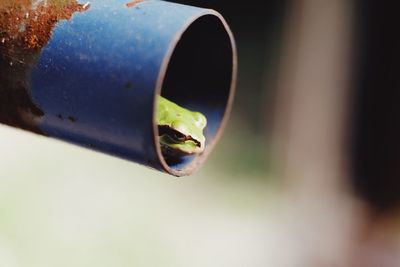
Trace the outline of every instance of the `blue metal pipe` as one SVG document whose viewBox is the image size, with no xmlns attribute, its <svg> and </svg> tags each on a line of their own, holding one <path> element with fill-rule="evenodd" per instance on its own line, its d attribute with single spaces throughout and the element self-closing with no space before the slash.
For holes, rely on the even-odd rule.
<svg viewBox="0 0 400 267">
<path fill-rule="evenodd" d="M 0 101 L 0 122 L 124 158 L 176 176 L 189 175 L 203 163 L 217 141 L 231 108 L 236 77 L 236 50 L 231 32 L 221 15 L 212 10 L 153 0 L 127 2 L 119 0 L 94 0 L 89 4 L 68 4 L 61 13 L 53 6 L 37 3 L 24 16 L 32 16 L 42 7 L 39 17 L 48 14 L 45 18 L 51 29 L 45 42 L 40 38 L 46 37 L 46 32 L 36 32 L 28 18 L 24 17 L 26 24 L 19 24 L 18 34 L 10 35 L 13 19 L 8 25 L 4 23 L 5 14 L 0 29 L 0 93 L 4 101 Z M 205 152 L 201 155 L 184 158 L 178 162 L 170 163 L 163 158 L 158 141 L 158 130 L 154 122 L 155 100 L 159 93 L 183 106 L 202 112 L 208 118 L 208 126 L 205 133 L 207 140 Z M 20 96 L 25 89 L 26 95 Z M 13 7 L 20 11 L 25 9 Z"/>
</svg>

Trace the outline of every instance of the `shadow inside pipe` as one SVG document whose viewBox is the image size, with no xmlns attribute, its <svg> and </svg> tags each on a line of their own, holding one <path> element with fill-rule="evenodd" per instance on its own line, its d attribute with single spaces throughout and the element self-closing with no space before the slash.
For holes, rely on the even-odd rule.
<svg viewBox="0 0 400 267">
<path fill-rule="evenodd" d="M 206 138 L 205 153 L 214 142 L 220 133 L 219 130 L 224 118 L 229 101 L 234 70 L 234 49 L 229 35 L 222 21 L 216 15 L 206 15 L 198 19 L 187 29 L 178 43 L 171 58 L 163 85 L 162 90 L 162 95 L 168 99 L 188 109 L 203 113 L 207 119 L 207 126 L 204 132 Z M 171 159 L 164 157 L 169 167 L 176 171 L 180 171 L 188 167 L 199 156 L 188 156 L 186 157 Z"/>
</svg>

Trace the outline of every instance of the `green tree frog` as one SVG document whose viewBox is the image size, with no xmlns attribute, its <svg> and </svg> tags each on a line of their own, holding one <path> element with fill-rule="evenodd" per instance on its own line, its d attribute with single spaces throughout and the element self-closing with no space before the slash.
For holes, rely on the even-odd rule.
<svg viewBox="0 0 400 267">
<path fill-rule="evenodd" d="M 159 140 L 163 155 L 167 157 L 177 158 L 189 155 L 193 155 L 203 153 L 205 146 L 205 138 L 203 131 L 207 123 L 206 117 L 202 113 L 191 111 L 180 106 L 161 96 L 157 96 L 156 121 L 159 133 Z"/>
</svg>

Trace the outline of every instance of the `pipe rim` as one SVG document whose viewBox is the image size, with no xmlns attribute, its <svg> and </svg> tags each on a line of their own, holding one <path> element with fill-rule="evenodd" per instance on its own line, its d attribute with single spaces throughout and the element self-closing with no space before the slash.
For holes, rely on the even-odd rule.
<svg viewBox="0 0 400 267">
<path fill-rule="evenodd" d="M 170 174 L 178 177 L 191 175 L 201 167 L 214 148 L 216 144 L 220 139 L 229 119 L 233 104 L 236 88 L 237 76 L 238 68 L 237 49 L 233 33 L 228 24 L 221 14 L 214 10 L 209 9 L 198 16 L 190 19 L 187 22 L 179 33 L 174 37 L 174 41 L 170 45 L 164 58 L 157 79 L 153 103 L 152 125 L 153 127 L 153 138 L 154 146 L 156 150 L 156 154 L 162 169 L 164 171 Z M 231 79 L 229 91 L 223 116 L 219 123 L 217 131 L 212 141 L 206 144 L 204 152 L 199 155 L 195 156 L 195 158 L 182 169 L 176 169 L 170 166 L 166 161 L 162 153 L 158 138 L 158 128 L 155 121 L 156 104 L 157 96 L 161 94 L 163 85 L 167 72 L 170 61 L 177 46 L 185 32 L 187 32 L 191 25 L 198 20 L 209 15 L 214 16 L 219 19 L 230 41 L 232 56 L 232 62 Z"/>
</svg>

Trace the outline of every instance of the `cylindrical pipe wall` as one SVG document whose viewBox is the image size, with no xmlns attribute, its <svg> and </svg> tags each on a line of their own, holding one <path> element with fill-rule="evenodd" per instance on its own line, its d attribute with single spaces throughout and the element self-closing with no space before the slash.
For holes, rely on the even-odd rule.
<svg viewBox="0 0 400 267">
<path fill-rule="evenodd" d="M 105 0 L 95 0 L 88 4 L 79 4 L 74 1 L 48 1 L 31 3 L 23 0 L 4 4 L 0 29 L 0 49 L 1 53 L 0 70 L 0 95 L 0 122 L 6 124 L 77 144 L 133 161 L 178 176 L 191 174 L 204 161 L 217 140 L 232 103 L 236 72 L 236 52 L 232 35 L 224 19 L 215 11 L 154 0 L 126 2 Z M 160 94 L 185 107 L 202 112 L 208 118 L 208 125 L 205 131 L 207 141 L 205 151 L 200 155 L 182 158 L 179 163 L 167 163 L 163 157 L 158 141 L 158 131 L 154 121 L 155 99 Z"/>
</svg>

